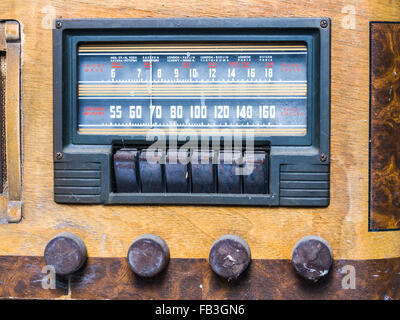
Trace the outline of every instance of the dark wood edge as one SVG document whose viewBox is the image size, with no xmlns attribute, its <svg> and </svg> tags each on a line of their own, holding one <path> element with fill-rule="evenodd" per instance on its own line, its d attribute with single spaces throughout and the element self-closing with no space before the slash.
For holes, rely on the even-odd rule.
<svg viewBox="0 0 400 320">
<path fill-rule="evenodd" d="M 69 278 L 56 277 L 56 289 L 42 289 L 42 281 L 46 275 L 41 272 L 45 264 L 44 257 L 14 256 L 0 256 L 0 298 L 13 298 L 55 299 L 60 298 L 83 299 L 230 299 L 384 299 L 400 299 L 400 258 L 373 260 L 335 260 L 328 278 L 319 283 L 309 283 L 297 276 L 289 260 L 253 260 L 248 269 L 238 280 L 228 282 L 214 274 L 205 259 L 171 259 L 166 271 L 152 279 L 139 278 L 132 273 L 125 258 L 90 258 L 82 269 Z M 349 270 L 355 270 L 355 289 L 349 288 Z"/>
</svg>

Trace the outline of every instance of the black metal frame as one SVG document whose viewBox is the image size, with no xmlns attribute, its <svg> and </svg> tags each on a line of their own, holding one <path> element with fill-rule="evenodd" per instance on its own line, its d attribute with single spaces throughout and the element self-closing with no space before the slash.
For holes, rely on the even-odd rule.
<svg viewBox="0 0 400 320">
<path fill-rule="evenodd" d="M 73 164 L 71 168 L 79 168 L 80 163 L 100 163 L 100 185 L 101 191 L 97 196 L 59 193 L 55 190 L 55 201 L 69 203 L 119 203 L 196 204 L 265 205 L 325 206 L 329 204 L 329 197 L 311 198 L 304 202 L 302 198 L 280 201 L 279 190 L 281 165 L 289 164 L 298 166 L 300 172 L 302 164 L 308 168 L 320 165 L 327 165 L 329 173 L 330 127 L 330 18 L 263 18 L 249 19 L 245 18 L 217 19 L 173 19 L 59 19 L 53 32 L 54 110 L 54 161 L 64 163 L 61 167 L 69 168 L 68 163 Z M 256 145 L 271 145 L 270 160 L 270 193 L 265 195 L 225 194 L 142 194 L 120 194 L 112 193 L 112 161 L 113 143 L 123 142 L 133 144 L 143 144 L 144 137 L 102 136 L 79 135 L 77 130 L 76 87 L 77 81 L 76 62 L 77 44 L 86 42 L 135 41 L 218 41 L 301 41 L 307 43 L 308 51 L 308 126 L 307 135 L 303 137 L 284 137 L 256 138 Z M 77 189 L 81 187 L 78 180 L 75 184 Z M 59 174 L 69 176 L 67 171 Z"/>
</svg>

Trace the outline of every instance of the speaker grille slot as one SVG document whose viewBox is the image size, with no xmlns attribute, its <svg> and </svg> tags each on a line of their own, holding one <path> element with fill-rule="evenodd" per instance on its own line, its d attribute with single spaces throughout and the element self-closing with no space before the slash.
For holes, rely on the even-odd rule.
<svg viewBox="0 0 400 320">
<path fill-rule="evenodd" d="M 5 148 L 6 144 L 5 127 L 5 100 L 6 78 L 6 57 L 4 53 L 0 53 L 0 162 L 1 160 L 0 167 L 0 193 L 3 193 L 6 182 L 7 175 L 6 174 L 6 155 Z"/>
</svg>

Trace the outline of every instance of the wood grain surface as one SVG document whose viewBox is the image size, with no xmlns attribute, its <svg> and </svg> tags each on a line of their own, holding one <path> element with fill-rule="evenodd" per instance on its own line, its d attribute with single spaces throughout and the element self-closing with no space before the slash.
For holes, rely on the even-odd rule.
<svg viewBox="0 0 400 320">
<path fill-rule="evenodd" d="M 20 255 L 41 256 L 47 241 L 59 232 L 68 231 L 78 234 L 86 243 L 89 257 L 124 257 L 132 240 L 141 234 L 152 233 L 159 235 L 168 243 L 172 258 L 207 258 L 212 242 L 223 234 L 237 234 L 248 242 L 255 259 L 289 259 L 294 244 L 305 235 L 316 234 L 330 241 L 336 259 L 374 259 L 400 256 L 400 232 L 368 232 L 368 221 L 369 57 L 369 20 L 397 20 L 400 16 L 400 2 L 393 0 L 318 0 L 290 1 L 282 0 L 212 1 L 122 0 L 118 2 L 107 0 L 100 2 L 93 0 L 69 1 L 33 1 L 9 0 L 0 2 L 0 18 L 16 19 L 21 23 L 22 51 L 23 216 L 21 223 L 0 225 L 0 255 Z M 81 205 L 58 205 L 53 200 L 52 110 L 52 51 L 51 20 L 58 17 L 68 18 L 211 17 L 328 17 L 332 18 L 331 123 L 331 203 L 328 208 L 285 208 L 189 206 L 115 206 Z"/>
<path fill-rule="evenodd" d="M 249 300 L 258 299 L 374 299 L 386 300 L 400 299 L 400 290 L 398 274 L 400 270 L 400 262 L 399 258 L 376 260 L 336 260 L 327 279 L 318 283 L 310 283 L 299 277 L 288 260 L 253 260 L 248 269 L 239 279 L 228 282 L 214 274 L 205 259 L 172 259 L 166 271 L 153 278 L 148 279 L 135 276 L 129 267 L 125 258 L 90 258 L 84 268 L 69 278 L 56 278 L 55 289 L 43 289 L 42 282 L 48 283 L 48 272 L 41 272 L 46 263 L 42 257 L 24 257 L 0 256 L 0 297 L 15 298 L 64 299 L 202 299 L 245 299 Z M 355 272 L 355 283 L 349 282 L 349 269 Z"/>
<path fill-rule="evenodd" d="M 400 144 L 399 140 L 400 130 L 400 24 L 388 23 L 371 23 L 371 104 L 370 108 L 371 124 L 370 166 L 371 174 L 370 189 L 371 193 L 370 212 L 370 229 L 400 229 Z"/>
</svg>

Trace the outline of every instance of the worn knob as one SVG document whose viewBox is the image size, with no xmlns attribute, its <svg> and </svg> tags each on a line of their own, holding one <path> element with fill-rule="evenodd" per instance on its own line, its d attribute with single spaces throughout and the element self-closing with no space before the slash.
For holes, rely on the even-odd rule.
<svg viewBox="0 0 400 320">
<path fill-rule="evenodd" d="M 329 273 L 333 260 L 333 252 L 327 240 L 317 236 L 306 236 L 298 241 L 294 247 L 292 253 L 292 263 L 297 273 L 305 279 L 315 282 L 322 279 Z"/>
<path fill-rule="evenodd" d="M 229 280 L 238 278 L 248 266 L 251 260 L 251 253 L 248 244 L 241 237 L 234 235 L 224 235 L 215 241 L 210 249 L 209 260 L 210 265 L 213 271 L 220 276 Z"/>
<path fill-rule="evenodd" d="M 163 239 L 155 235 L 149 234 L 145 234 L 135 239 L 130 246 L 127 255 L 128 262 L 133 272 L 142 277 L 152 277 L 158 274 L 164 270 L 168 264 L 170 255 L 168 246 Z"/>
<path fill-rule="evenodd" d="M 44 253 L 44 257 L 47 265 L 51 265 L 54 266 L 56 273 L 60 275 L 68 275 L 78 270 L 82 267 L 85 262 L 87 258 L 87 250 L 85 244 L 82 239 L 73 233 L 66 232 L 59 234 L 50 240 L 46 246 Z"/>
</svg>

